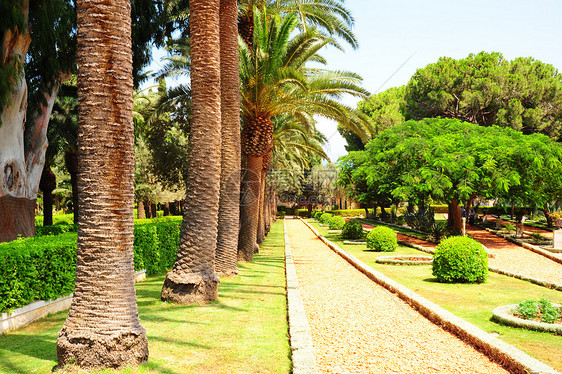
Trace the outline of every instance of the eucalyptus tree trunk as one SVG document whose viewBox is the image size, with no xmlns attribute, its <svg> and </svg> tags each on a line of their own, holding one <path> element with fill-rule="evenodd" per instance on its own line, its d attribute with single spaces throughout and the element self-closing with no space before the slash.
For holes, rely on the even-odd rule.
<svg viewBox="0 0 562 374">
<path fill-rule="evenodd" d="M 189 170 L 179 250 L 172 271 L 167 274 L 161 294 L 161 299 L 181 303 L 201 303 L 216 300 L 218 296 L 218 286 L 219 280 L 215 273 L 215 252 L 217 244 L 217 227 L 220 192 L 221 158 L 221 84 L 220 59 L 219 14 L 220 4 L 219 0 L 191 0 L 190 6 L 191 59 L 192 117 L 189 151 Z"/>
<path fill-rule="evenodd" d="M 238 44 L 238 9 L 236 0 L 220 0 L 220 52 L 221 74 L 221 179 L 216 256 L 216 271 L 219 276 L 231 276 L 238 275 L 237 260 L 240 208 L 240 176 L 241 160 L 240 127 L 239 69 Z"/>
<path fill-rule="evenodd" d="M 133 95 L 130 0 L 116 0 L 108 2 L 79 0 L 77 4 L 78 41 L 77 59 L 79 68 L 78 77 L 79 121 L 78 148 L 80 154 L 78 184 L 80 199 L 76 277 L 73 301 L 67 318 L 57 339 L 57 353 L 59 365 L 72 364 L 87 369 L 107 367 L 115 368 L 147 362 L 148 346 L 145 330 L 141 325 L 138 316 L 134 283 L 133 253 L 134 155 L 134 140 L 132 114 Z"/>
<path fill-rule="evenodd" d="M 3 32 L 2 36 L 1 57 L 0 64 L 12 66 L 18 72 L 13 78 L 10 92 L 7 98 L 7 105 L 0 109 L 0 242 L 15 240 L 20 235 L 26 237 L 35 235 L 35 205 L 41 177 L 45 161 L 45 153 L 48 145 L 47 138 L 47 127 L 54 103 L 58 94 L 59 84 L 55 84 L 50 92 L 43 92 L 44 101 L 35 113 L 27 113 L 27 96 L 28 90 L 23 65 L 31 40 L 29 30 L 8 29 Z M 21 9 L 24 17 L 24 24 L 28 24 L 29 0 L 23 0 Z M 30 116 L 31 127 L 24 135 L 26 116 Z M 62 74 L 60 80 L 64 79 Z"/>
</svg>

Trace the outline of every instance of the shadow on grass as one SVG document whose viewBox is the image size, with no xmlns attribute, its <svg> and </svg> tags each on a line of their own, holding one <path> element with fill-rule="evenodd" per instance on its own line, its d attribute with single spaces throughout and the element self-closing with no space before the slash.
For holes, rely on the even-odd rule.
<svg viewBox="0 0 562 374">
<path fill-rule="evenodd" d="M 440 283 L 436 277 L 432 277 L 430 278 L 424 278 L 423 280 L 424 282 L 435 283 Z"/>
</svg>

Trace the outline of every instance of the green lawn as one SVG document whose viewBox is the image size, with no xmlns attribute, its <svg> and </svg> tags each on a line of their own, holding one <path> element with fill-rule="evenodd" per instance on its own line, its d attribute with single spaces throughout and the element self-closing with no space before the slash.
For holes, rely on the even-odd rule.
<svg viewBox="0 0 562 374">
<path fill-rule="evenodd" d="M 219 288 L 219 301 L 205 306 L 181 306 L 162 302 L 159 297 L 164 275 L 149 277 L 146 281 L 136 284 L 140 318 L 147 331 L 150 355 L 149 362 L 135 370 L 125 369 L 121 373 L 159 373 L 172 374 L 195 373 L 289 373 L 291 365 L 287 326 L 283 242 L 283 221 L 277 221 L 260 249 L 260 254 L 254 256 L 254 263 L 239 264 L 240 272 L 238 277 L 222 279 Z M 19 330 L 0 336 L 0 373 L 10 374 L 33 373 L 49 373 L 56 364 L 56 343 L 57 333 L 66 317 L 66 311 L 50 316 Z"/>
<path fill-rule="evenodd" d="M 390 254 L 366 251 L 366 245 L 345 245 L 338 235 L 330 235 L 327 230 L 311 220 L 308 220 L 321 234 L 376 270 L 384 274 L 451 312 L 488 332 L 497 334 L 500 339 L 515 346 L 521 350 L 562 372 L 562 336 L 500 325 L 491 321 L 492 311 L 497 306 L 517 303 L 525 299 L 537 299 L 544 297 L 558 303 L 562 303 L 562 293 L 509 277 L 490 272 L 488 281 L 483 284 L 445 284 L 437 283 L 431 272 L 431 266 L 405 266 L 377 264 L 375 258 Z M 424 253 L 409 247 L 399 246 L 394 254 L 422 254 Z"/>
</svg>

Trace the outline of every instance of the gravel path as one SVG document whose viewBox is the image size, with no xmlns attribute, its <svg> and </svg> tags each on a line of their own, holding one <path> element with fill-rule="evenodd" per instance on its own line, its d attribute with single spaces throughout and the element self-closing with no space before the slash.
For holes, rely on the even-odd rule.
<svg viewBox="0 0 562 374">
<path fill-rule="evenodd" d="M 430 322 L 397 297 L 367 278 L 326 246 L 299 220 L 286 220 L 301 293 L 311 330 L 319 373 L 508 373 L 504 369 L 466 343 Z"/>
<path fill-rule="evenodd" d="M 508 271 L 518 273 L 529 277 L 541 279 L 548 281 L 552 283 L 562 284 L 562 265 L 556 262 L 536 253 L 512 243 L 485 230 L 472 226 L 467 226 L 467 232 L 475 239 L 487 247 L 494 258 L 489 258 L 489 265 Z"/>
</svg>

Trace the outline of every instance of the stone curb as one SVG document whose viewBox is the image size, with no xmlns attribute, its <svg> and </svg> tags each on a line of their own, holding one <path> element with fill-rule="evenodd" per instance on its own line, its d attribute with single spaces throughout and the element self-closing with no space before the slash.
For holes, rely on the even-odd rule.
<svg viewBox="0 0 562 374">
<path fill-rule="evenodd" d="M 513 313 L 517 308 L 517 304 L 499 306 L 493 310 L 493 319 L 498 322 L 508 325 L 542 332 L 550 332 L 558 335 L 562 335 L 562 325 L 558 324 L 541 322 L 523 319 L 514 316 Z M 560 304 L 553 304 L 556 308 L 560 308 Z"/>
<path fill-rule="evenodd" d="M 46 301 L 42 300 L 37 301 L 20 308 L 16 308 L 13 312 L 0 314 L 0 334 L 4 334 L 6 332 L 16 330 L 29 324 L 50 314 L 54 314 L 70 308 L 73 294 L 61 297 L 55 300 Z M 143 281 L 146 277 L 146 270 L 143 270 L 135 272 L 135 282 Z"/>
<path fill-rule="evenodd" d="M 291 251 L 286 222 L 284 220 L 285 260 L 287 297 L 288 319 L 290 340 L 292 364 L 292 373 L 297 374 L 317 374 L 316 364 L 313 345 L 310 333 L 310 329 L 299 289 L 298 281 Z"/>
<path fill-rule="evenodd" d="M 456 335 L 462 340 L 471 344 L 492 359 L 505 367 L 513 373 L 550 374 L 559 374 L 556 370 L 510 345 L 498 339 L 479 328 L 424 298 L 372 268 L 321 236 L 308 222 L 302 220 L 317 237 L 343 258 L 372 280 L 394 293 L 413 307 L 429 320 Z"/>
</svg>

